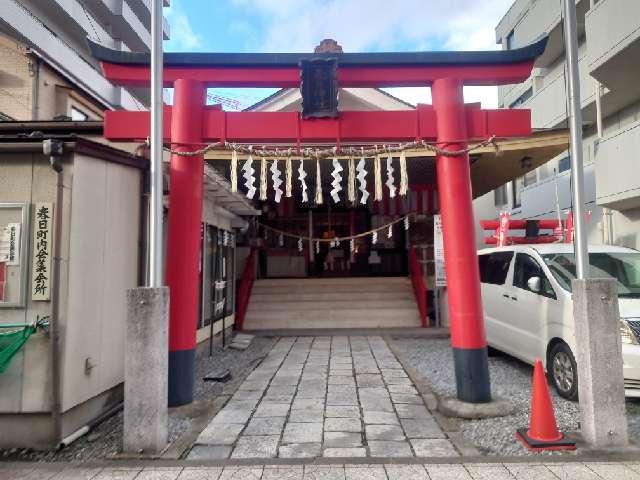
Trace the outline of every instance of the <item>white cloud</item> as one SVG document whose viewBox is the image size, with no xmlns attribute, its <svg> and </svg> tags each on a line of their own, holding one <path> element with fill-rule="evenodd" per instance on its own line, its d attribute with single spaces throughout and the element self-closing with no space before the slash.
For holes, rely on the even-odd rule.
<svg viewBox="0 0 640 480">
<path fill-rule="evenodd" d="M 232 0 L 236 7 L 247 10 L 248 14 L 260 16 L 265 30 L 257 41 L 255 48 L 261 51 L 311 51 L 323 38 L 334 38 L 348 52 L 375 50 L 406 50 L 409 44 L 412 50 L 427 50 L 437 48 L 449 50 L 485 50 L 501 48 L 495 41 L 494 29 L 514 0 L 397 0 L 393 2 L 386 0 Z M 483 108 L 497 108 L 497 89 L 493 87 L 465 87 L 465 102 L 482 102 Z M 388 89 L 389 92 L 410 103 L 431 103 L 430 90 L 426 88 L 413 88 Z"/>
<path fill-rule="evenodd" d="M 181 6 L 181 2 L 176 0 L 172 0 L 170 7 L 164 9 L 164 13 L 170 26 L 170 39 L 165 44 L 165 49 L 169 51 L 176 51 L 193 50 L 202 46 L 202 42 L 201 37 L 194 32 L 187 16 Z"/>
<path fill-rule="evenodd" d="M 266 31 L 259 46 L 262 51 L 309 51 L 324 38 L 332 37 L 342 44 L 346 51 L 361 51 L 373 49 L 390 49 L 408 42 L 414 45 L 428 46 L 436 44 L 453 49 L 480 49 L 491 48 L 496 44 L 493 29 L 513 0 L 397 0 L 393 2 L 386 0 L 232 0 L 236 7 L 247 10 L 247 14 L 261 16 Z"/>
</svg>

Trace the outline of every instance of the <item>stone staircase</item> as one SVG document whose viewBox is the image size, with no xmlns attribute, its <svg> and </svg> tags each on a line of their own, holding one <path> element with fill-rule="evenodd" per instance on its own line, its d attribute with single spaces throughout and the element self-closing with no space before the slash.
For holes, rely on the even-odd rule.
<svg viewBox="0 0 640 480">
<path fill-rule="evenodd" d="M 276 279 L 258 280 L 254 282 L 244 326 L 245 330 L 284 329 L 353 328 L 367 328 L 420 327 L 420 318 L 410 280 L 405 277 L 351 277 L 346 278 Z"/>
</svg>

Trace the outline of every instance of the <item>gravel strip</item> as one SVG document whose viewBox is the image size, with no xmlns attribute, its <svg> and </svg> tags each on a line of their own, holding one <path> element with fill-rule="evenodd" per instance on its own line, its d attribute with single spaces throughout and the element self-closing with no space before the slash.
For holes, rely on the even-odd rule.
<svg viewBox="0 0 640 480">
<path fill-rule="evenodd" d="M 213 357 L 209 357 L 208 341 L 201 344 L 197 351 L 194 400 L 212 400 L 217 396 L 234 390 L 248 372 L 268 353 L 275 339 L 263 337 L 255 337 L 246 351 L 220 348 L 220 337 L 214 337 Z M 14 449 L 0 450 L 0 461 L 34 461 L 38 462 L 55 461 L 90 461 L 108 458 L 116 454 L 121 450 L 123 421 L 123 414 L 120 412 L 96 427 L 93 431 L 77 440 L 71 446 L 59 451 L 37 451 L 29 449 Z M 169 437 L 170 443 L 178 438 L 190 428 L 193 420 L 178 408 L 169 410 Z M 224 384 L 201 381 L 204 375 L 218 369 L 229 369 L 233 376 L 232 380 Z"/>
<path fill-rule="evenodd" d="M 529 455 L 533 454 L 514 438 L 516 429 L 528 426 L 530 411 L 532 367 L 508 355 L 497 354 L 489 357 L 489 365 L 492 391 L 493 395 L 509 399 L 516 407 L 514 414 L 503 417 L 479 420 L 460 420 L 464 438 L 471 442 L 483 453 L 489 455 Z M 440 395 L 456 395 L 453 359 L 449 339 L 406 339 L 398 338 L 393 341 L 404 354 L 410 366 L 422 375 L 436 393 Z M 578 404 L 562 399 L 550 386 L 558 427 L 562 431 L 578 430 L 580 417 Z M 640 401 L 628 400 L 627 407 L 630 436 L 637 441 L 640 440 Z"/>
</svg>

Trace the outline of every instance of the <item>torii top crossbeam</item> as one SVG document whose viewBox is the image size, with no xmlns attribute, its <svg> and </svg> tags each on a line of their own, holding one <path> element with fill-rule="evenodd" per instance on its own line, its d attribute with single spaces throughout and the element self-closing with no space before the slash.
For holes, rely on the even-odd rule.
<svg viewBox="0 0 640 480">
<path fill-rule="evenodd" d="M 173 86 L 176 80 L 195 80 L 203 87 L 298 87 L 300 83 L 300 62 L 320 58 L 337 58 L 337 80 L 340 87 L 426 86 L 441 78 L 453 78 L 465 85 L 497 85 L 519 83 L 528 78 L 535 60 L 544 50 L 547 41 L 546 37 L 531 45 L 516 50 L 460 52 L 418 52 L 317 54 L 227 53 L 165 53 L 163 79 L 167 87 Z M 339 118 L 305 119 L 296 112 L 224 112 L 214 107 L 203 108 L 201 142 L 225 141 L 250 143 L 289 142 L 297 144 L 332 141 L 339 142 L 389 142 L 437 138 L 435 112 L 428 106 L 420 106 L 414 111 L 394 111 L 341 112 Z M 487 138 L 490 134 L 499 137 L 529 136 L 531 132 L 529 110 L 481 110 L 475 106 L 467 106 L 467 139 Z M 149 54 L 115 51 L 89 41 L 94 56 L 100 60 L 106 77 L 112 82 L 127 86 L 148 86 L 150 81 Z M 139 140 L 148 137 L 148 112 L 114 112 L 106 113 L 105 136 L 113 140 Z M 165 116 L 165 140 L 170 141 L 171 109 L 167 109 Z"/>
<path fill-rule="evenodd" d="M 174 147 L 171 160 L 166 280 L 170 288 L 169 405 L 181 405 L 192 401 L 198 307 L 203 158 L 196 149 L 205 142 L 250 142 L 255 143 L 287 142 L 299 146 L 327 141 L 392 143 L 397 141 L 435 139 L 443 152 L 436 156 L 437 183 L 443 233 L 452 346 L 454 353 L 458 399 L 471 402 L 486 402 L 491 399 L 477 257 L 476 252 L 467 142 L 474 138 L 524 136 L 531 134 L 529 110 L 484 110 L 463 103 L 463 85 L 498 85 L 520 83 L 529 77 L 536 57 L 544 52 L 547 39 L 519 49 L 483 52 L 274 54 L 165 53 L 163 78 L 166 86 L 174 86 L 174 102 L 166 117 L 164 136 Z M 319 108 L 320 114 L 330 118 L 311 118 L 318 110 L 307 115 L 296 112 L 223 112 L 218 108 L 205 106 L 204 96 L 207 87 L 271 87 L 294 88 L 302 85 L 304 114 L 305 88 L 324 100 L 331 91 L 331 109 Z M 432 86 L 433 105 L 406 111 L 337 112 L 337 87 Z M 130 86 L 146 86 L 150 84 L 149 54 L 111 51 L 91 42 L 92 52 L 101 62 L 106 78 L 114 83 Z M 149 134 L 149 112 L 107 112 L 105 119 L 105 137 L 119 141 L 147 138 Z M 304 64 L 329 65 L 328 90 L 320 81 L 316 90 L 309 88 L 317 77 L 305 76 Z"/>
<path fill-rule="evenodd" d="M 337 76 L 340 87 L 370 87 L 419 86 L 431 85 L 437 78 L 458 78 L 466 85 L 484 86 L 521 83 L 530 75 L 533 63 L 546 47 L 547 36 L 534 43 L 518 49 L 490 51 L 389 52 L 381 53 L 165 53 L 163 77 L 166 87 L 171 87 L 176 79 L 192 79 L 201 81 L 207 87 L 267 87 L 294 88 L 300 85 L 300 72 L 299 65 L 301 61 L 320 58 L 338 58 Z M 105 75 L 111 82 L 132 86 L 148 86 L 150 79 L 150 54 L 126 52 L 111 50 L 89 41 L 92 54 L 101 61 Z"/>
</svg>

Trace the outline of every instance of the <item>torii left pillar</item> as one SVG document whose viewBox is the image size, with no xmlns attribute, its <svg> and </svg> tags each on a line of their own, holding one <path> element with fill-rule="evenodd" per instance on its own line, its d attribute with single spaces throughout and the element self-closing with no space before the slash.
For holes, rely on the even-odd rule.
<svg viewBox="0 0 640 480">
<path fill-rule="evenodd" d="M 168 399 L 169 407 L 190 404 L 193 400 L 197 324 L 199 303 L 199 276 L 201 257 L 201 231 L 204 155 L 185 155 L 172 154 L 170 162 L 170 180 L 166 280 L 170 293 Z M 193 151 L 202 141 L 202 122 L 206 89 L 201 82 L 189 79 L 179 79 L 174 82 L 174 93 L 171 123 L 171 141 L 174 151 Z"/>
</svg>

